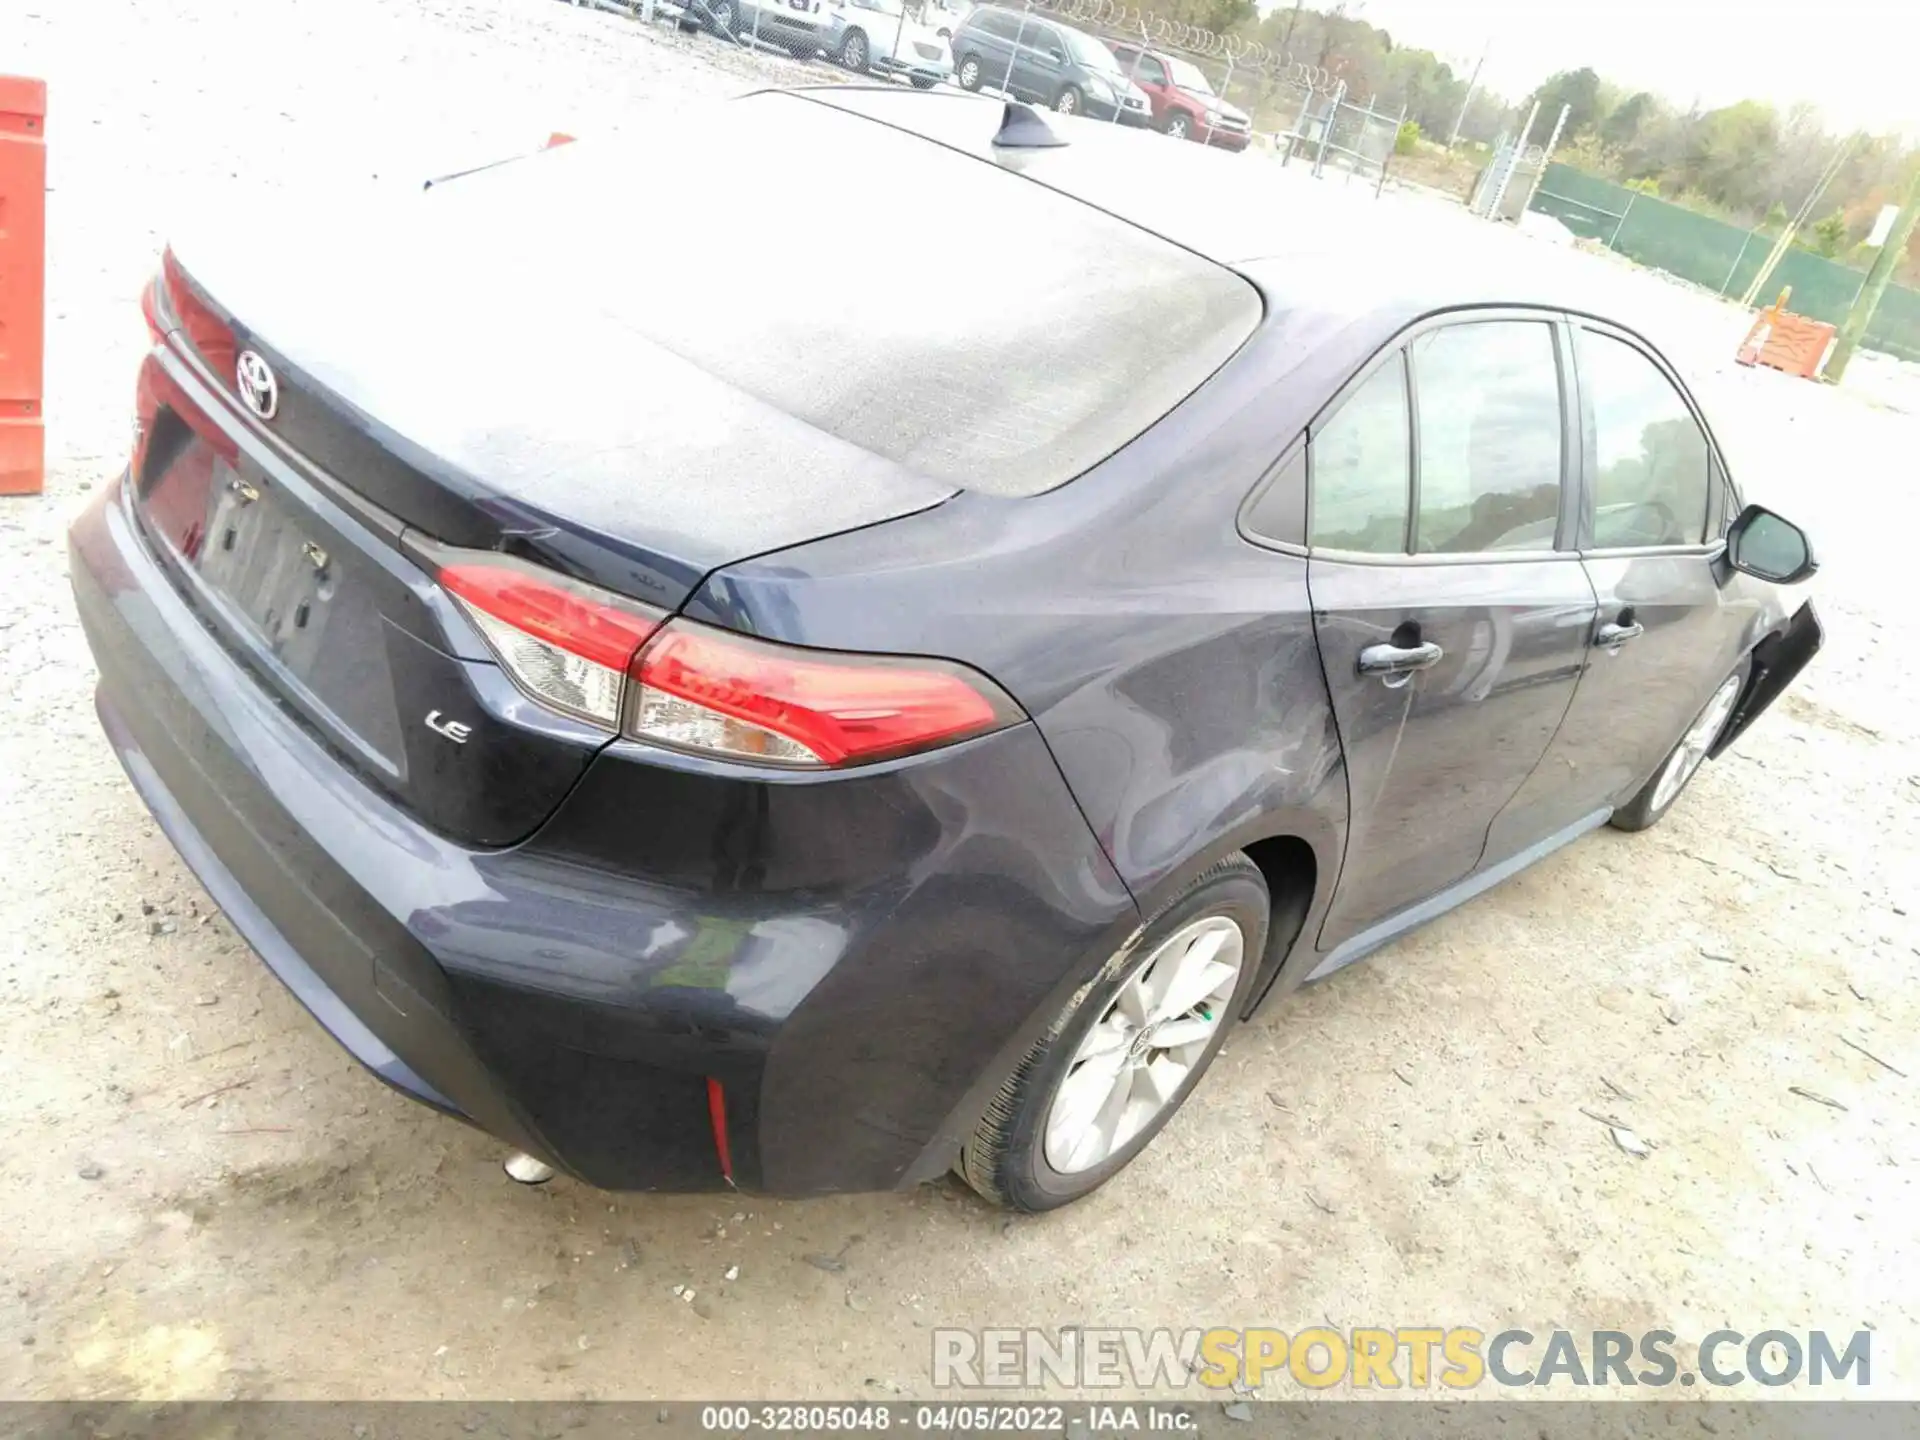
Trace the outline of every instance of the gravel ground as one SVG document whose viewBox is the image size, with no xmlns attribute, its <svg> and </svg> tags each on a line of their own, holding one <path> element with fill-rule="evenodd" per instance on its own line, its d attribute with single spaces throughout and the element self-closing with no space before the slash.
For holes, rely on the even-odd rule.
<svg viewBox="0 0 1920 1440">
<path fill-rule="evenodd" d="M 141 329 L 134 302 L 172 216 L 209 205 L 243 222 L 251 189 L 396 183 L 547 135 L 672 124 L 640 107 L 807 75 L 806 67 L 539 0 L 17 0 L 0 19 L 0 63 L 53 84 L 48 494 L 0 504 L 0 795 L 11 818 L 0 844 L 0 1396 L 868 1396 L 927 1391 L 933 1325 L 1444 1325 L 1673 1328 L 1685 1343 L 1714 1328 L 1875 1328 L 1874 1393 L 1920 1396 L 1916 1000 L 1920 683 L 1885 618 L 1918 525 L 1919 385 L 1910 371 L 1863 363 L 1844 392 L 1727 365 L 1744 323 L 1730 307 L 1599 259 L 1568 257 L 1658 305 L 1746 465 L 1742 480 L 1817 531 L 1830 644 L 1800 687 L 1651 834 L 1598 834 L 1237 1034 L 1201 1094 L 1137 1166 L 1088 1202 L 1051 1218 L 1008 1220 L 950 1182 L 904 1194 L 798 1202 L 602 1195 L 564 1181 L 529 1190 L 503 1180 L 498 1146 L 390 1095 L 317 1030 L 216 913 L 126 785 L 92 719 L 90 666 L 68 602 L 62 530 L 121 461 Z M 1653 1146 L 1646 1159 L 1624 1154 L 1584 1109 L 1616 1115 Z"/>
</svg>

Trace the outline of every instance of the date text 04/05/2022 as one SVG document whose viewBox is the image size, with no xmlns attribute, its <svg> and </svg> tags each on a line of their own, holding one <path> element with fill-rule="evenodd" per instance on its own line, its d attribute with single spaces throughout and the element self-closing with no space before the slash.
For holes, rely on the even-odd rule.
<svg viewBox="0 0 1920 1440">
<path fill-rule="evenodd" d="M 899 1431 L 915 1433 L 1059 1433 L 1076 1424 L 1094 1432 L 1190 1432 L 1197 1428 L 1197 1418 L 1190 1408 L 1177 1405 L 1142 1406 L 1119 1404 L 1068 1406 L 1057 1404 L 943 1404 L 897 1405 L 883 1403 L 835 1405 L 707 1405 L 700 1412 L 700 1429 L 717 1433 L 837 1433 Z"/>
</svg>

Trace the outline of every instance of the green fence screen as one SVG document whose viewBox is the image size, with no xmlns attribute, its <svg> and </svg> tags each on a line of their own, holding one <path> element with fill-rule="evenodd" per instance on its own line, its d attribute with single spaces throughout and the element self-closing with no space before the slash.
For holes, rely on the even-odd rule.
<svg viewBox="0 0 1920 1440">
<path fill-rule="evenodd" d="M 1774 236 L 1741 228 L 1556 163 L 1549 164 L 1531 208 L 1556 218 L 1578 235 L 1597 239 L 1637 262 L 1695 282 L 1732 297 L 1742 295 L 1772 248 Z M 1792 286 L 1791 312 L 1836 324 L 1843 322 L 1866 278 L 1863 271 L 1793 248 L 1778 264 L 1762 302 L 1769 302 L 1782 286 Z M 1898 284 L 1889 287 L 1864 338 L 1864 347 L 1920 362 L 1920 292 Z"/>
</svg>

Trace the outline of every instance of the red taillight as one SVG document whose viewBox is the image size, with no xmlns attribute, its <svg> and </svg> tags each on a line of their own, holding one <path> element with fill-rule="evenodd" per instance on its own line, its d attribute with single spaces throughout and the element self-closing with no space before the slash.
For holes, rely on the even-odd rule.
<svg viewBox="0 0 1920 1440">
<path fill-rule="evenodd" d="M 511 556 L 449 548 L 415 538 L 407 542 L 474 623 L 506 672 L 528 693 L 551 706 L 640 740 L 705 754 L 792 767 L 817 768 L 865 762 L 938 746 L 1014 723 L 1024 712 L 986 678 L 952 662 L 797 649 L 681 620 L 665 624 L 663 613 Z"/>
<path fill-rule="evenodd" d="M 659 614 L 597 597 L 588 587 L 568 584 L 563 578 L 536 572 L 534 567 L 489 561 L 484 563 L 456 563 L 443 568 L 438 579 L 445 588 L 478 609 L 542 641 L 602 667 L 625 671 L 641 644 L 660 626 Z"/>
<path fill-rule="evenodd" d="M 178 330 L 216 379 L 230 384 L 239 348 L 230 322 L 200 295 L 170 249 L 163 253 L 160 269 L 141 296 L 140 307 L 152 342 L 156 345 L 167 335 Z"/>
<path fill-rule="evenodd" d="M 787 765 L 830 766 L 882 758 L 943 744 L 1005 725 L 1018 717 L 1018 709 L 981 677 L 944 662 L 804 651 L 754 640 L 678 620 L 664 629 L 641 653 L 632 670 L 639 687 L 628 711 L 627 733 L 684 748 Z"/>
<path fill-rule="evenodd" d="M 150 345 L 158 345 L 172 327 L 168 318 L 162 312 L 161 280 L 157 277 L 143 289 L 140 300 L 140 309 L 149 334 Z"/>
<path fill-rule="evenodd" d="M 718 1162 L 723 1178 L 730 1184 L 734 1183 L 723 1085 L 716 1079 L 709 1077 L 706 1082 L 708 1097 L 709 1118 L 714 1138 Z"/>
<path fill-rule="evenodd" d="M 637 651 L 665 618 L 659 612 L 508 556 L 490 555 L 444 560 L 436 571 L 441 585 L 457 598 L 509 674 L 532 695 L 556 708 L 612 729 L 618 728 L 629 667 Z"/>
</svg>

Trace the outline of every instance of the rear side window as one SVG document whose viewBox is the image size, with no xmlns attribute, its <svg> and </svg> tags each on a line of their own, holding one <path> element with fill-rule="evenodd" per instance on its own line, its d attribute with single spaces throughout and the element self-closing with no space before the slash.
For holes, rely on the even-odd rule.
<svg viewBox="0 0 1920 1440">
<path fill-rule="evenodd" d="M 1547 322 L 1500 320 L 1453 325 L 1416 336 L 1410 347 L 1418 423 L 1419 487 L 1414 549 L 1419 553 L 1553 550 L 1559 513 L 1565 428 L 1552 327 Z"/>
<path fill-rule="evenodd" d="M 997 11 L 981 11 L 970 17 L 967 23 L 970 28 L 976 28 L 990 36 L 1005 39 L 1012 39 L 1016 32 L 1016 18 Z"/>
<path fill-rule="evenodd" d="M 1583 329 L 1576 333 L 1581 392 L 1591 405 L 1595 454 L 1593 543 L 1596 549 L 1696 544 L 1705 536 L 1713 473 L 1710 448 L 1705 436 L 1679 391 L 1653 361 L 1632 345 L 1611 336 Z"/>
<path fill-rule="evenodd" d="M 1311 485 L 1311 541 L 1317 546 L 1374 554 L 1402 554 L 1406 546 L 1411 477 L 1409 415 L 1403 355 L 1397 354 L 1348 396 L 1337 412 L 1312 435 L 1309 449 Z"/>
</svg>

